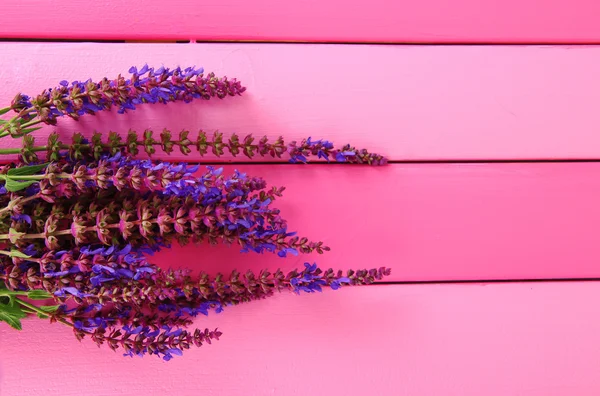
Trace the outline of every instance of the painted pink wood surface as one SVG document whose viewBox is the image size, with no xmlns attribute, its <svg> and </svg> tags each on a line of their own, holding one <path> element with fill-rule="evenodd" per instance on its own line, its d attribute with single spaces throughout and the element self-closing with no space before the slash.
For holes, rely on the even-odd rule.
<svg viewBox="0 0 600 396">
<path fill-rule="evenodd" d="M 64 135 L 81 130 L 90 132 L 94 129 L 125 131 L 131 127 L 138 129 L 155 128 L 220 130 L 228 136 L 232 133 L 276 136 L 282 135 L 288 140 L 308 137 L 325 138 L 344 144 L 348 142 L 388 155 L 392 160 L 541 159 L 600 158 L 600 111 L 600 80 L 597 76 L 600 59 L 600 47 L 422 46 L 369 46 L 262 44 L 61 44 L 2 43 L 0 47 L 0 79 L 3 83 L 0 102 L 8 104 L 18 90 L 34 94 L 63 80 L 95 78 L 126 73 L 131 64 L 202 65 L 208 70 L 240 79 L 249 88 L 244 97 L 189 105 L 145 106 L 125 117 L 114 114 L 83 117 L 80 123 L 60 122 L 58 130 Z M 39 136 L 44 136 L 55 128 L 46 128 Z M 0 145 L 12 144 L 9 140 L 1 140 Z"/>
<path fill-rule="evenodd" d="M 600 394 L 600 306 L 597 302 L 600 286 L 598 282 L 560 283 L 527 283 L 448 285 L 388 285 L 329 291 L 316 295 L 278 295 L 267 300 L 228 309 L 224 313 L 199 319 L 197 326 L 219 327 L 224 333 L 218 343 L 190 351 L 168 363 L 149 357 L 139 360 L 126 358 L 88 342 L 78 343 L 68 328 L 36 321 L 25 322 L 25 329 L 17 334 L 0 323 L 0 396 L 27 396 L 38 394 L 49 396 L 167 395 L 194 396 L 201 394 L 235 396 L 257 395 L 363 395 L 534 396 L 594 396 Z"/>
<path fill-rule="evenodd" d="M 504 43 L 587 43 L 600 41 L 600 31 L 596 18 L 600 11 L 600 5 L 595 0 L 549 0 L 542 3 L 531 0 L 508 0 L 500 2 L 492 0 L 448 0 L 398 1 L 374 0 L 369 2 L 332 0 L 325 1 L 309 0 L 290 2 L 271 0 L 244 1 L 240 0 L 225 0 L 217 2 L 184 0 L 172 7 L 159 0 L 94 1 L 70 0 L 49 2 L 44 0 L 4 0 L 0 36 L 12 38 L 122 39 L 195 40 L 244 40 L 361 42 Z"/>
<path fill-rule="evenodd" d="M 312 239 L 324 241 L 333 250 L 322 255 L 304 255 L 282 259 L 272 254 L 239 254 L 239 247 L 213 246 L 204 244 L 166 251 L 158 256 L 157 263 L 207 269 L 211 272 L 282 267 L 286 269 L 301 267 L 305 261 L 315 261 L 324 267 L 345 268 L 389 266 L 394 270 L 389 280 L 404 281 L 564 278 L 600 278 L 600 250 L 597 227 L 600 222 L 600 176 L 600 163 L 496 163 L 487 164 L 398 164 L 377 168 L 336 165 L 248 165 L 235 167 L 247 173 L 262 176 L 272 185 L 287 186 L 284 196 L 273 204 L 289 222 L 290 228 Z M 234 168 L 228 165 L 225 172 L 230 174 Z"/>
</svg>

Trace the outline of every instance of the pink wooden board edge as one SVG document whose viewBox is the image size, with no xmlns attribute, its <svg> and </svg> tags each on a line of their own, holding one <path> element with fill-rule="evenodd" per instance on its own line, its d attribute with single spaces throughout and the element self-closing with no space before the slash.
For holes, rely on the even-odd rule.
<svg viewBox="0 0 600 396">
<path fill-rule="evenodd" d="M 198 318 L 197 327 L 219 327 L 224 333 L 219 342 L 192 350 L 167 363 L 153 357 L 138 359 L 124 358 L 106 348 L 99 349 L 88 339 L 78 344 L 68 328 L 35 320 L 24 322 L 24 330 L 19 333 L 0 323 L 0 396 L 27 396 L 40 393 L 47 396 L 165 395 L 194 396 L 203 393 L 227 396 L 312 394 L 317 395 L 432 395 L 469 396 L 492 395 L 563 396 L 567 395 L 592 396 L 600 393 L 600 379 L 597 374 L 600 367 L 600 307 L 597 303 L 600 286 L 598 282 L 453 285 L 394 285 L 344 289 L 312 295 L 277 295 L 266 300 L 227 309 L 221 314 Z"/>
<path fill-rule="evenodd" d="M 55 129 L 66 139 L 75 131 L 85 132 L 114 130 L 124 133 L 131 127 L 139 131 L 151 127 L 159 132 L 166 127 L 177 132 L 182 129 L 211 131 L 218 129 L 228 137 L 233 133 L 275 137 L 282 134 L 287 141 L 309 137 L 328 139 L 340 145 L 348 143 L 383 154 L 394 160 L 594 159 L 600 158 L 600 113 L 597 109 L 600 102 L 600 81 L 597 77 L 600 47 L 480 46 L 362 46 L 270 44 L 61 44 L 1 43 L 0 78 L 3 82 L 0 103 L 8 104 L 17 91 L 36 94 L 62 80 L 113 77 L 145 62 L 158 66 L 197 65 L 221 75 L 239 78 L 249 89 L 243 97 L 190 104 L 141 106 L 138 111 L 122 116 L 112 113 L 83 117 L 79 123 L 61 120 L 57 128 L 46 128 L 37 135 L 42 138 Z M 13 141 L 1 139 L 0 147 L 14 145 Z"/>
<path fill-rule="evenodd" d="M 600 221 L 600 207 L 597 202 L 600 191 L 600 163 L 555 163 L 497 164 L 398 164 L 377 168 L 336 165 L 247 165 L 234 167 L 249 174 L 261 176 L 271 185 L 288 187 L 283 197 L 273 203 L 289 222 L 289 229 L 311 239 L 324 241 L 332 250 L 322 255 L 314 254 L 283 259 L 273 254 L 240 254 L 237 246 L 190 245 L 161 252 L 156 258 L 158 264 L 203 269 L 210 272 L 238 270 L 289 269 L 302 267 L 304 262 L 316 262 L 322 267 L 335 269 L 392 267 L 391 281 L 419 281 L 509 279 L 578 278 L 600 277 L 600 246 L 596 229 Z M 225 173 L 230 175 L 234 166 L 226 166 Z"/>
<path fill-rule="evenodd" d="M 462 43 L 588 43 L 600 41 L 600 30 L 596 20 L 600 7 L 595 0 L 553 0 L 544 2 L 543 6 L 533 1 L 508 0 L 501 2 L 470 0 L 448 1 L 439 0 L 403 1 L 374 0 L 369 2 L 332 0 L 325 1 L 311 0 L 290 3 L 274 0 L 261 0 L 249 2 L 241 0 L 226 0 L 218 2 L 183 0 L 172 7 L 159 0 L 131 0 L 116 2 L 90 2 L 79 0 L 52 2 L 41 0 L 4 0 L 0 36 L 11 38 L 120 39 L 187 40 L 233 40 L 371 42 Z"/>
</svg>

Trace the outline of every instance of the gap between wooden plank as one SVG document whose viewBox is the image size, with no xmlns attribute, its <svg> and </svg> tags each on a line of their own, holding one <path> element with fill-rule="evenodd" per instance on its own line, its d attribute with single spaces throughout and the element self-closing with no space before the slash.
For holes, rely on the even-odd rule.
<svg viewBox="0 0 600 396">
<path fill-rule="evenodd" d="M 550 41 L 512 42 L 508 41 L 504 42 L 443 42 L 409 41 L 314 41 L 288 40 L 197 40 L 193 39 L 187 40 L 137 40 L 123 39 L 119 40 L 91 38 L 80 38 L 76 39 L 70 38 L 22 38 L 0 37 L 0 42 L 47 43 L 119 43 L 142 44 L 162 44 L 166 43 L 179 44 L 230 44 L 234 43 L 247 44 L 275 44 L 340 45 L 373 46 L 371 45 L 392 46 L 440 46 L 438 47 L 451 46 L 535 46 L 539 45 L 544 46 L 559 46 L 576 47 L 593 46 L 600 45 L 600 41 L 583 42 L 574 44 L 554 41 Z"/>
<path fill-rule="evenodd" d="M 211 133 L 217 129 L 226 136 L 233 134 L 276 137 L 281 135 L 288 141 L 309 137 L 327 139 L 337 144 L 349 143 L 377 152 L 397 161 L 464 160 L 598 159 L 600 114 L 595 107 L 599 100 L 600 85 L 594 65 L 600 60 L 600 48 L 587 46 L 515 47 L 457 46 L 361 46 L 262 44 L 202 44 L 198 45 L 93 43 L 65 44 L 3 43 L 1 47 L 0 78 L 5 84 L 0 102 L 9 104 L 17 91 L 35 95 L 65 79 L 71 81 L 125 73 L 132 64 L 201 65 L 208 71 L 239 78 L 249 89 L 242 97 L 220 101 L 162 106 L 145 105 L 125 116 L 104 112 L 96 117 L 82 117 L 81 121 L 61 120 L 57 128 L 46 127 L 35 134 L 41 138 L 56 130 L 66 138 L 74 132 L 90 133 L 101 125 L 99 132 L 153 129 L 160 132 L 165 126 L 176 133 L 185 128 L 194 136 L 199 128 Z"/>
<path fill-rule="evenodd" d="M 266 38 L 288 41 L 323 41 L 342 42 L 346 41 L 391 42 L 534 42 L 577 43 L 598 42 L 600 36 L 594 15 L 599 12 L 595 0 L 563 0 L 547 2 L 542 10 L 535 2 L 523 2 L 512 0 L 492 6 L 473 0 L 458 1 L 392 2 L 385 0 L 370 1 L 367 6 L 361 1 L 304 1 L 291 4 L 275 0 L 266 0 L 250 3 L 241 0 L 213 2 L 188 0 L 178 4 L 178 10 L 165 11 L 164 2 L 156 0 L 129 0 L 108 4 L 104 2 L 61 1 L 56 4 L 41 0 L 3 0 L 3 20 L 0 26 L 1 34 L 7 37 L 80 37 L 117 38 L 128 37 L 144 39 L 165 38 L 184 40 L 192 38 L 243 39 L 253 40 Z M 59 23 L 63 15 L 78 15 L 67 22 Z"/>
<path fill-rule="evenodd" d="M 456 159 L 422 160 L 391 160 L 387 162 L 391 164 L 462 164 L 460 163 L 469 164 L 484 164 L 488 163 L 490 164 L 499 163 L 497 164 L 506 163 L 525 163 L 523 164 L 532 163 L 593 163 L 600 162 L 600 159 L 591 158 L 583 159 L 570 159 L 565 159 L 494 159 L 486 160 L 480 159 Z"/>
<path fill-rule="evenodd" d="M 543 279 L 484 279 L 478 280 L 474 279 L 468 280 L 437 280 L 415 281 L 379 281 L 367 286 L 374 286 L 381 285 L 379 286 L 392 285 L 414 285 L 445 284 L 468 284 L 491 283 L 550 283 L 557 282 L 555 283 L 564 282 L 599 282 L 600 278 L 545 278 Z"/>
<path fill-rule="evenodd" d="M 399 164 L 467 164 L 516 164 L 521 163 L 525 164 L 534 163 L 599 163 L 600 159 L 527 159 L 485 160 L 477 160 L 461 159 L 453 160 L 442 159 L 438 160 L 388 160 L 388 165 Z M 251 160 L 241 161 L 207 159 L 201 160 L 183 161 L 193 164 L 226 165 L 263 165 L 278 166 L 282 165 L 287 166 L 313 166 L 317 165 L 324 166 L 370 166 L 362 164 L 347 164 L 332 162 L 328 163 L 323 160 L 319 160 L 311 159 L 311 161 L 305 164 L 301 164 L 288 162 L 256 161 Z M 168 156 L 162 160 L 169 161 Z M 182 160 L 178 157 L 177 161 Z"/>
<path fill-rule="evenodd" d="M 12 42 L 17 43 L 126 43 L 126 40 L 115 40 L 89 39 L 76 39 L 68 38 L 70 39 L 52 38 L 48 39 L 40 38 L 12 38 L 0 37 L 0 43 L 8 43 Z M 175 41 L 156 41 L 156 43 L 175 43 Z"/>
</svg>

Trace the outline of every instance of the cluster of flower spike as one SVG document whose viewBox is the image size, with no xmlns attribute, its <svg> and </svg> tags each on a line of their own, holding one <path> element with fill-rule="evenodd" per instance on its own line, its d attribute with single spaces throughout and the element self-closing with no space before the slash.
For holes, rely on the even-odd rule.
<svg viewBox="0 0 600 396">
<path fill-rule="evenodd" d="M 35 97 L 18 94 L 9 108 L 0 110 L 0 115 L 12 110 L 18 115 L 0 123 L 0 137 L 8 135 L 22 139 L 22 148 L 0 150 L 0 154 L 20 154 L 20 162 L 0 166 L 0 319 L 19 329 L 23 318 L 31 314 L 70 326 L 78 339 L 90 338 L 99 345 L 122 351 L 127 356 L 157 355 L 167 361 L 187 349 L 217 340 L 222 335 L 218 329 L 187 330 L 197 316 L 222 311 L 229 306 L 266 298 L 284 290 L 309 293 L 346 286 L 371 284 L 390 274 L 387 268 L 352 271 L 321 270 L 316 264 L 306 264 L 304 270 L 233 273 L 229 276 L 192 275 L 189 271 L 161 269 L 150 261 L 156 251 L 178 244 L 203 241 L 238 245 L 242 252 L 273 253 L 283 257 L 314 252 L 322 254 L 330 249 L 324 243 L 296 235 L 273 205 L 282 195 L 284 187 L 269 187 L 263 179 L 236 171 L 230 175 L 223 174 L 223 169 L 208 166 L 204 172 L 196 165 L 135 158 L 142 150 L 151 157 L 158 150 L 168 154 L 177 149 L 183 154 L 215 155 L 288 157 L 291 162 L 307 162 L 309 157 L 345 163 L 379 165 L 385 164 L 385 157 L 346 145 L 336 148 L 331 142 L 308 138 L 298 142 L 285 143 L 282 137 L 277 139 L 232 136 L 228 138 L 217 132 L 210 134 L 200 131 L 193 139 L 188 131 L 181 131 L 176 138 L 166 129 L 156 139 L 149 129 L 140 135 L 131 130 L 124 138 L 111 131 L 105 140 L 98 132 L 88 140 L 76 133 L 68 145 L 52 133 L 44 146 L 37 146 L 30 133 L 38 123 L 55 124 L 62 115 L 74 118 L 114 108 L 121 114 L 143 103 L 163 103 L 239 95 L 246 89 L 235 79 L 219 78 L 195 68 L 156 69 L 146 67 L 129 69 L 132 77 L 69 83 L 65 81 Z M 45 152 L 45 163 L 40 163 L 39 152 Z M 44 305 L 34 304 L 29 300 L 44 300 Z"/>
</svg>

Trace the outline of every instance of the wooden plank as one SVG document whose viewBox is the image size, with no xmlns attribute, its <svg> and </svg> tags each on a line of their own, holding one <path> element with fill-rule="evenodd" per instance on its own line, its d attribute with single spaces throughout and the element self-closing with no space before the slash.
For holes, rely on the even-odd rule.
<svg viewBox="0 0 600 396">
<path fill-rule="evenodd" d="M 390 280 L 400 281 L 478 280 L 485 279 L 600 278 L 600 250 L 596 229 L 600 221 L 600 207 L 597 203 L 600 192 L 600 163 L 496 163 L 492 164 L 396 164 L 381 168 L 353 167 L 338 165 L 294 165 L 242 166 L 236 167 L 247 174 L 263 176 L 271 185 L 288 187 L 283 197 L 273 204 L 289 222 L 289 228 L 311 239 L 324 241 L 332 250 L 322 255 L 314 254 L 282 259 L 272 254 L 240 254 L 237 247 L 202 245 L 164 251 L 156 259 L 164 266 L 181 265 L 212 272 L 269 268 L 293 269 L 313 260 L 324 267 L 345 268 L 388 266 L 393 269 Z M 231 173 L 233 168 L 227 166 L 225 173 Z"/>
<path fill-rule="evenodd" d="M 0 102 L 8 104 L 18 90 L 34 95 L 64 79 L 79 80 L 126 73 L 131 65 L 148 62 L 152 65 L 203 65 L 207 70 L 239 78 L 249 89 L 243 97 L 188 105 L 144 106 L 125 116 L 110 114 L 83 117 L 79 123 L 60 120 L 58 128 L 45 128 L 38 136 L 44 136 L 56 129 L 65 137 L 76 131 L 115 130 L 125 132 L 131 127 L 138 130 L 153 128 L 159 131 L 166 127 L 178 131 L 184 128 L 194 131 L 219 129 L 229 137 L 232 133 L 275 136 L 283 135 L 286 139 L 323 138 L 342 144 L 350 143 L 387 155 L 390 159 L 411 161 L 430 160 L 565 159 L 600 159 L 600 113 L 597 109 L 600 98 L 600 80 L 597 75 L 600 58 L 600 47 L 466 46 L 373 46 L 222 44 L 56 44 L 4 43 L 0 45 L 0 78 L 3 83 Z M 15 143 L 2 139 L 1 147 Z"/>
<path fill-rule="evenodd" d="M 598 2 L 591 0 L 552 0 L 544 2 L 543 7 L 535 1 L 508 0 L 503 2 L 470 0 L 448 1 L 441 0 L 401 1 L 374 0 L 366 4 L 357 0 L 332 0 L 326 1 L 308 0 L 291 3 L 274 0 L 261 0 L 249 2 L 240 0 L 225 0 L 218 2 L 184 0 L 177 3 L 177 7 L 166 7 L 164 2 L 156 0 L 128 0 L 117 2 L 98 1 L 92 3 L 79 0 L 52 2 L 41 0 L 4 0 L 0 37 L 13 38 L 120 39 L 169 40 L 233 40 L 371 42 L 494 43 L 587 43 L 600 41 L 600 32 L 595 19 L 600 10 Z"/>
<path fill-rule="evenodd" d="M 337 395 L 423 395 L 476 396 L 525 395 L 530 396 L 597 395 L 600 391 L 600 341 L 600 308 L 597 302 L 600 286 L 598 282 L 566 283 L 535 283 L 448 285 L 389 285 L 329 291 L 316 295 L 283 295 L 247 305 L 230 308 L 221 314 L 198 319 L 197 326 L 219 327 L 224 333 L 219 343 L 189 351 L 167 363 L 153 357 L 136 360 L 122 357 L 106 348 L 100 349 L 87 339 L 78 344 L 67 327 L 35 321 L 25 322 L 23 332 L 15 332 L 0 323 L 0 387 L 2 395 L 19 396 L 38 394 L 53 396 L 128 394 L 173 394 L 191 396 L 201 393 L 233 396 L 254 395 L 328 394 Z"/>
</svg>

